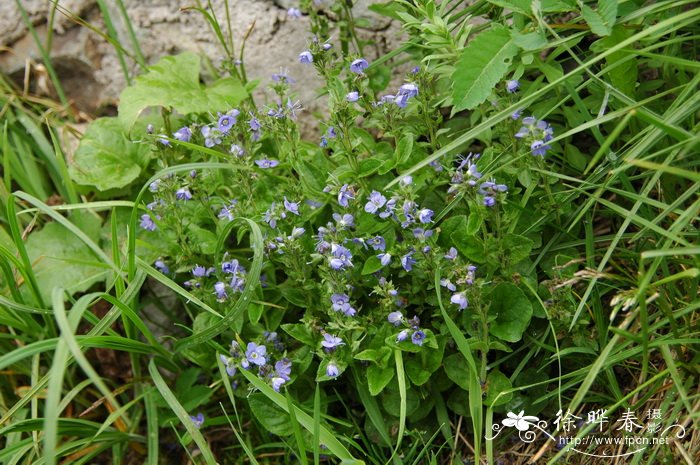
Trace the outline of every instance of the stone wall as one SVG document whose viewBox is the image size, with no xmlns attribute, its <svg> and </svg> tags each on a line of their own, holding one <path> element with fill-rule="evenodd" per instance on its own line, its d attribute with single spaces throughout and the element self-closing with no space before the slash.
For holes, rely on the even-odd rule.
<svg viewBox="0 0 700 465">
<path fill-rule="evenodd" d="M 54 22 L 51 54 L 53 63 L 69 98 L 76 108 L 90 115 L 110 114 L 114 109 L 119 94 L 126 84 L 115 50 L 101 35 L 77 24 L 72 15 L 80 17 L 102 32 L 106 31 L 102 14 L 95 0 L 59 0 Z M 288 69 L 297 82 L 294 89 L 309 115 L 322 109 L 317 93 L 320 82 L 311 67 L 298 64 L 298 54 L 307 48 L 310 38 L 307 17 L 295 18 L 287 16 L 287 8 L 298 5 L 293 0 L 229 0 L 236 46 L 240 46 L 243 35 L 254 22 L 254 28 L 246 45 L 245 62 L 249 78 L 260 79 L 263 87 L 270 81 L 270 75 L 282 67 Z M 223 54 L 208 25 L 199 12 L 182 10 L 195 4 L 197 0 L 122 0 L 148 63 L 152 63 L 165 54 L 176 54 L 183 51 L 199 52 L 215 60 Z M 41 67 L 31 67 L 41 63 L 41 56 L 14 0 L 1 0 L 0 6 L 0 69 L 22 85 L 30 68 L 29 90 L 34 93 L 51 93 L 50 83 Z M 369 48 L 375 56 L 386 52 L 399 42 L 400 30 L 396 24 L 368 11 L 369 0 L 358 0 L 353 9 L 356 16 L 366 19 L 367 26 L 359 31 L 362 36 L 375 41 L 376 45 Z M 54 2 L 47 0 L 20 0 L 42 41 L 46 40 L 48 18 Z M 133 50 L 126 27 L 115 0 L 105 0 L 121 42 L 127 50 Z M 225 18 L 224 0 L 212 0 L 214 10 L 220 19 Z M 304 121 L 305 133 L 314 132 L 315 119 L 307 117 Z M 136 63 L 129 59 L 128 66 L 132 74 L 138 71 Z"/>
</svg>

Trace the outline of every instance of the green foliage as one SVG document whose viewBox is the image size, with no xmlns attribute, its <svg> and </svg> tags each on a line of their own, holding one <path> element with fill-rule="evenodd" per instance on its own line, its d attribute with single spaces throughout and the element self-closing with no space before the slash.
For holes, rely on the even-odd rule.
<svg viewBox="0 0 700 465">
<path fill-rule="evenodd" d="M 121 92 L 118 120 L 126 131 L 130 131 L 139 116 L 146 108 L 156 106 L 169 110 L 175 110 L 182 114 L 208 112 L 226 111 L 239 103 L 247 97 L 247 92 L 238 79 L 231 77 L 222 78 L 205 87 L 200 84 L 200 56 L 188 52 L 175 56 L 163 57 L 159 62 L 149 68 L 148 72 L 136 78 L 135 84 Z"/>
<path fill-rule="evenodd" d="M 464 49 L 456 65 L 452 78 L 454 82 L 452 92 L 453 112 L 468 109 L 474 109 L 488 98 L 496 84 L 500 82 L 508 70 L 512 60 L 518 51 L 512 40 L 510 33 L 507 28 L 495 25 L 490 29 L 484 32 L 471 41 Z"/>
<path fill-rule="evenodd" d="M 81 140 L 69 169 L 71 177 L 77 184 L 93 186 L 101 191 L 126 187 L 138 179 L 150 160 L 152 149 L 147 145 L 133 142 L 127 138 L 118 120 L 110 117 L 98 119 L 91 123 Z"/>
</svg>

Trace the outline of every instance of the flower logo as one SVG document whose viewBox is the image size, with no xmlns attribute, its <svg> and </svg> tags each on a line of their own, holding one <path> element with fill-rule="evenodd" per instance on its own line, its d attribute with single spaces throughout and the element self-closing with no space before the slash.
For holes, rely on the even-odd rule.
<svg viewBox="0 0 700 465">
<path fill-rule="evenodd" d="M 525 416 L 524 411 L 520 411 L 517 415 L 512 412 L 508 412 L 507 415 L 508 418 L 502 420 L 502 424 L 507 427 L 516 427 L 520 431 L 527 431 L 531 425 L 535 424 L 540 418 L 533 416 Z"/>
</svg>

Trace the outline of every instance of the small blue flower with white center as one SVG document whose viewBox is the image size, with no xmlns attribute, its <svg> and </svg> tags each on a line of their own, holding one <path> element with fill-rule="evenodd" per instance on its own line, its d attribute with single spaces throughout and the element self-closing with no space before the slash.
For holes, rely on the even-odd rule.
<svg viewBox="0 0 700 465">
<path fill-rule="evenodd" d="M 189 142 L 191 138 L 192 134 L 192 133 L 189 127 L 185 126 L 184 126 L 174 133 L 173 132 L 173 137 L 177 140 L 184 142 Z"/>
<path fill-rule="evenodd" d="M 286 195 L 283 202 L 284 206 L 284 208 L 289 212 L 298 216 L 300 215 L 299 208 L 299 202 L 291 202 L 287 200 Z"/>
<path fill-rule="evenodd" d="M 426 336 L 424 332 L 420 330 L 417 330 L 412 334 L 411 339 L 412 343 L 419 346 L 422 346 Z"/>
<path fill-rule="evenodd" d="M 310 51 L 306 50 L 308 51 L 303 51 L 299 56 L 299 62 L 302 64 L 309 64 L 313 63 L 313 56 Z"/>
<path fill-rule="evenodd" d="M 240 146 L 236 144 L 232 144 L 229 150 L 229 153 L 239 158 L 243 157 L 245 153 L 244 149 Z"/>
<path fill-rule="evenodd" d="M 425 209 L 421 209 L 418 213 L 418 218 L 420 222 L 424 224 L 432 222 L 432 217 L 434 213 L 434 211 L 430 209 L 424 208 Z"/>
<path fill-rule="evenodd" d="M 349 201 L 355 198 L 354 192 L 348 184 L 344 184 L 341 188 L 338 195 L 338 202 L 340 206 L 344 207 L 348 207 Z"/>
<path fill-rule="evenodd" d="M 368 213 L 374 214 L 375 213 L 386 204 L 386 199 L 380 192 L 376 191 L 372 191 L 364 208 L 364 210 Z"/>
<path fill-rule="evenodd" d="M 456 293 L 452 295 L 450 300 L 452 304 L 458 305 L 460 310 L 465 310 L 468 306 L 468 300 L 464 292 L 459 292 L 461 293 Z"/>
<path fill-rule="evenodd" d="M 188 187 L 184 187 L 179 189 L 178 189 L 175 194 L 176 199 L 181 200 L 188 201 L 192 199 L 192 195 Z"/>
<path fill-rule="evenodd" d="M 328 333 L 324 333 L 323 336 L 324 340 L 320 343 L 325 349 L 329 350 L 333 350 L 345 344 L 340 337 L 335 336 Z"/>
<path fill-rule="evenodd" d="M 351 306 L 349 302 L 349 298 L 346 294 L 342 294 L 336 293 L 331 296 L 332 309 L 336 312 L 341 312 L 347 316 L 355 316 L 356 310 Z"/>
<path fill-rule="evenodd" d="M 358 58 L 352 62 L 350 66 L 350 70 L 354 73 L 359 74 L 364 74 L 364 70 L 369 66 L 369 64 L 367 60 L 363 58 Z"/>
<path fill-rule="evenodd" d="M 409 335 L 409 330 L 405 329 L 401 331 L 398 334 L 396 338 L 396 342 L 399 343 L 407 339 Z"/>
<path fill-rule="evenodd" d="M 203 126 L 201 132 L 205 139 L 205 146 L 209 148 L 213 147 L 222 143 L 222 134 L 218 129 L 212 128 L 208 126 Z"/>
<path fill-rule="evenodd" d="M 226 135 L 237 121 L 236 117 L 240 112 L 237 110 L 231 110 L 236 112 L 235 116 L 231 114 L 225 114 L 221 116 L 218 120 L 217 124 L 217 128 L 222 134 Z"/>
<path fill-rule="evenodd" d="M 411 271 L 413 267 L 417 262 L 412 256 L 414 252 L 412 251 L 408 253 L 401 257 L 401 264 L 405 271 L 409 272 Z"/>
<path fill-rule="evenodd" d="M 520 88 L 520 85 L 519 81 L 515 80 L 510 80 L 506 82 L 506 88 L 507 92 L 512 94 L 517 92 Z"/>
<path fill-rule="evenodd" d="M 450 248 L 446 254 L 445 253 L 444 258 L 451 261 L 456 259 L 458 254 L 458 252 L 456 248 L 454 247 L 450 247 Z"/>
<path fill-rule="evenodd" d="M 349 249 L 346 248 L 339 244 L 333 243 L 331 246 L 331 252 L 332 256 L 329 263 L 331 268 L 335 270 L 339 270 L 351 267 L 354 267 L 351 261 L 352 255 Z"/>
<path fill-rule="evenodd" d="M 259 167 L 263 169 L 266 169 L 273 168 L 279 165 L 280 162 L 278 160 L 270 159 L 261 159 L 259 160 L 255 160 L 255 164 Z"/>
<path fill-rule="evenodd" d="M 267 350 L 265 345 L 258 345 L 253 342 L 248 342 L 245 354 L 246 358 L 249 363 L 259 366 L 265 365 L 266 361 L 266 354 Z"/>
<path fill-rule="evenodd" d="M 371 238 L 366 241 L 367 244 L 371 246 L 373 250 L 378 251 L 385 251 L 386 247 L 386 243 L 385 239 L 381 236 L 376 236 L 372 238 Z"/>
<path fill-rule="evenodd" d="M 456 286 L 452 283 L 450 279 L 446 278 L 442 278 L 440 281 L 440 286 L 444 287 L 453 292 L 456 291 Z"/>
<path fill-rule="evenodd" d="M 330 378 L 336 378 L 339 374 L 339 369 L 335 363 L 330 361 L 326 367 L 326 375 Z"/>
<path fill-rule="evenodd" d="M 287 10 L 287 14 L 289 18 L 298 19 L 296 18 L 301 18 L 302 15 L 300 10 L 297 8 L 291 7 Z"/>
<path fill-rule="evenodd" d="M 392 256 L 388 253 L 381 253 L 383 254 L 378 254 L 377 257 L 379 259 L 382 266 L 387 266 L 391 261 Z"/>
<path fill-rule="evenodd" d="M 400 326 L 404 319 L 404 318 L 403 314 L 399 311 L 395 311 L 388 314 L 388 321 L 395 326 Z"/>
<path fill-rule="evenodd" d="M 157 228 L 157 226 L 149 214 L 143 214 L 141 217 L 140 223 L 140 227 L 148 231 L 155 231 Z"/>
<path fill-rule="evenodd" d="M 354 226 L 354 219 L 353 215 L 347 213 L 345 214 L 333 213 L 333 219 L 336 221 L 338 228 L 342 230 L 350 228 Z"/>
<path fill-rule="evenodd" d="M 346 100 L 351 103 L 356 102 L 359 100 L 359 92 L 355 91 L 351 91 L 353 92 L 349 92 L 346 96 Z"/>
<path fill-rule="evenodd" d="M 214 286 L 215 293 L 218 301 L 223 302 L 228 296 L 226 290 L 225 283 L 221 282 L 217 282 Z"/>
</svg>

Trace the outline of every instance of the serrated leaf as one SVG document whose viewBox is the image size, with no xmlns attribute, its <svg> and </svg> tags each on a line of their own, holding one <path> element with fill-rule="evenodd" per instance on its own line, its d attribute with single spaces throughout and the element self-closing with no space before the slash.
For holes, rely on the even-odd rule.
<svg viewBox="0 0 700 465">
<path fill-rule="evenodd" d="M 516 30 L 512 30 L 511 35 L 514 44 L 524 50 L 529 51 L 539 50 L 546 47 L 548 43 L 547 39 L 542 31 L 538 31 L 522 34 Z"/>
<path fill-rule="evenodd" d="M 587 5 L 581 3 L 581 14 L 593 33 L 599 36 L 607 36 L 611 34 L 613 26 L 614 26 L 617 13 L 617 2 L 613 0 L 600 0 L 598 3 L 598 11 L 594 10 Z"/>
<path fill-rule="evenodd" d="M 77 184 L 94 186 L 101 191 L 125 187 L 137 179 L 141 172 L 148 162 L 151 149 L 147 144 L 140 144 L 132 142 L 126 137 L 120 124 L 116 118 L 99 118 L 91 123 L 80 142 L 69 167 L 69 175 Z"/>
<path fill-rule="evenodd" d="M 501 81 L 508 70 L 512 59 L 517 53 L 518 49 L 512 41 L 509 30 L 502 26 L 496 26 L 479 35 L 468 44 L 463 51 L 453 74 L 453 89 L 452 96 L 454 104 L 453 112 L 468 109 L 473 109 L 487 99 L 496 85 Z"/>
<path fill-rule="evenodd" d="M 199 56 L 187 52 L 176 56 L 167 56 L 151 67 L 147 73 L 137 78 L 136 83 L 122 92 L 118 109 L 119 121 L 126 130 L 130 130 L 142 111 L 149 107 L 157 106 L 171 108 L 183 114 L 228 111 L 247 97 L 247 90 L 238 80 L 232 77 L 223 78 L 206 87 L 200 84 L 199 79 L 201 65 Z"/>
</svg>

